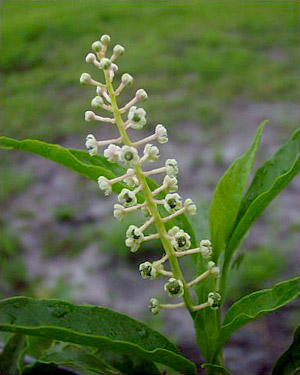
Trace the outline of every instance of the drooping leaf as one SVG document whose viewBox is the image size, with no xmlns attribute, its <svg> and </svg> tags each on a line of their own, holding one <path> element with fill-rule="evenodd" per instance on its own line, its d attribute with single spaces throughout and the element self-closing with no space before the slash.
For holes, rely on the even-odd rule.
<svg viewBox="0 0 300 375">
<path fill-rule="evenodd" d="M 22 354 L 24 347 L 25 341 L 25 337 L 21 334 L 17 333 L 12 335 L 4 347 L 3 351 L 0 355 L 0 373 L 3 375 L 9 375 L 13 374 L 16 375 L 20 373 L 18 367 L 18 363 Z"/>
<path fill-rule="evenodd" d="M 225 252 L 225 258 L 230 258 L 240 242 L 252 224 L 269 204 L 280 192 L 299 172 L 299 129 L 293 135 L 274 155 L 258 169 L 248 190 L 243 199 L 239 213 L 235 224 L 235 228 L 231 236 Z"/>
<path fill-rule="evenodd" d="M 300 326 L 298 326 L 294 333 L 293 341 L 289 348 L 280 356 L 276 362 L 272 371 L 272 375 L 298 375 L 300 372 Z"/>
<path fill-rule="evenodd" d="M 110 179 L 120 176 L 126 172 L 125 168 L 115 163 L 110 163 L 103 155 L 98 155 L 90 156 L 88 152 L 74 149 L 70 149 L 36 140 L 21 140 L 21 141 L 3 136 L 0 136 L 0 147 L 3 149 L 13 149 L 26 151 L 45 158 L 61 165 L 76 172 L 85 177 L 96 182 L 99 176 L 104 176 Z M 191 235 L 192 246 L 196 246 L 195 235 L 192 227 L 186 215 L 182 214 L 173 220 L 169 221 L 166 226 L 168 228 L 175 225 L 179 226 Z M 117 183 L 113 185 L 114 192 L 119 193 L 121 189 L 128 186 L 122 183 Z M 159 186 L 157 184 L 152 178 L 147 178 L 147 182 L 152 190 Z M 141 193 L 137 195 L 138 201 L 141 201 L 142 197 Z M 159 207 L 160 213 L 165 213 L 163 208 Z M 157 196 L 158 199 L 163 198 L 162 194 Z"/>
<path fill-rule="evenodd" d="M 25 297 L 12 297 L 0 302 L 1 315 L 0 320 L 0 326 L 1 330 L 49 338 L 65 342 L 94 347 L 105 348 L 109 346 L 110 350 L 130 355 L 132 353 L 149 360 L 163 364 L 183 373 L 196 373 L 194 364 L 181 355 L 174 345 L 158 332 L 154 331 L 144 324 L 124 315 L 103 307 L 74 305 L 70 303 L 58 300 L 37 300 Z"/>
<path fill-rule="evenodd" d="M 86 349 L 82 347 L 76 345 L 70 344 L 64 344 L 60 343 L 53 346 L 46 354 L 39 358 L 37 362 L 40 364 L 49 364 L 53 363 L 58 366 L 63 366 L 75 370 L 83 371 L 86 374 L 113 375 L 122 375 L 122 373 L 95 356 Z M 35 364 L 28 367 L 27 371 L 37 365 Z"/>
<path fill-rule="evenodd" d="M 208 363 L 206 363 L 201 365 L 202 368 L 206 369 L 206 375 L 230 375 L 230 373 L 227 369 L 222 366 L 212 364 Z"/>
<path fill-rule="evenodd" d="M 249 148 L 242 156 L 235 160 L 227 170 L 219 182 L 214 192 L 209 215 L 211 240 L 214 247 L 214 260 L 217 260 L 224 247 L 227 240 L 231 233 L 240 208 L 243 196 L 252 168 L 266 121 L 264 121 L 259 127 L 253 140 Z"/>
<path fill-rule="evenodd" d="M 250 294 L 243 297 L 232 305 L 230 307 L 226 313 L 217 342 L 216 352 L 220 349 L 236 330 L 250 322 L 256 319 L 261 315 L 270 313 L 282 307 L 299 296 L 299 277 L 276 284 L 272 289 L 261 290 Z"/>
</svg>

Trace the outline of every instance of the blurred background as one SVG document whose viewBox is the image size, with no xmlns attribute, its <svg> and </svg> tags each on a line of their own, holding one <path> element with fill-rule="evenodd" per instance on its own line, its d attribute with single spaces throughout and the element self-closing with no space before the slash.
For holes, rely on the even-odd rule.
<svg viewBox="0 0 300 375">
<path fill-rule="evenodd" d="M 7 1 L 1 4 L 2 134 L 20 139 L 33 138 L 56 143 L 68 147 L 84 149 L 86 134 L 93 133 L 99 139 L 113 136 L 109 126 L 84 123 L 84 111 L 90 109 L 90 100 L 95 95 L 93 89 L 79 86 L 81 72 L 91 72 L 96 79 L 98 73 L 85 63 L 85 56 L 90 50 L 90 46 L 103 32 L 111 35 L 112 43 L 124 45 L 127 53 L 118 62 L 120 74 L 128 72 L 135 77 L 134 84 L 123 97 L 123 101 L 129 100 L 138 88 L 145 88 L 150 97 L 144 106 L 148 114 L 148 126 L 143 133 L 150 134 L 156 124 L 161 123 L 168 127 L 170 142 L 161 148 L 162 158 L 177 158 L 180 168 L 180 190 L 183 196 L 189 196 L 199 203 L 198 230 L 207 235 L 207 212 L 215 185 L 230 163 L 246 149 L 259 123 L 267 117 L 270 121 L 263 136 L 257 166 L 278 148 L 299 125 L 299 99 L 298 76 L 299 54 L 297 23 L 298 3 L 291 1 L 222 1 L 166 1 Z M 23 294 L 38 297 L 57 297 L 81 303 L 102 304 L 140 319 L 169 336 L 190 359 L 200 362 L 193 334 L 192 322 L 184 311 L 164 312 L 153 318 L 147 308 L 149 297 L 163 297 L 162 281 L 142 280 L 136 268 L 143 260 L 155 258 L 158 244 L 151 245 L 134 255 L 130 254 L 124 244 L 124 234 L 128 224 L 113 221 L 112 210 L 116 197 L 104 198 L 96 184 L 48 161 L 29 154 L 13 151 L 1 151 L 1 297 Z M 297 253 L 300 222 L 296 180 L 294 180 L 271 205 L 257 222 L 240 248 L 230 282 L 230 300 L 234 301 L 245 294 L 298 274 Z M 230 341 L 225 351 L 228 367 L 240 374 L 268 374 L 275 359 L 289 344 L 297 318 L 296 304 L 291 304 L 278 312 L 264 317 L 240 330 Z M 192 264 L 186 264 L 187 273 L 192 273 Z"/>
</svg>

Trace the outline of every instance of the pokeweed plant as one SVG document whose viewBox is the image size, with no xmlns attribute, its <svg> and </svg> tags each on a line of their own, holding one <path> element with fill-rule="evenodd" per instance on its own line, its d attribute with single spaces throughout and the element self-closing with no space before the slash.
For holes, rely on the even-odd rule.
<svg viewBox="0 0 300 375">
<path fill-rule="evenodd" d="M 138 268 L 142 278 L 152 280 L 162 277 L 167 278 L 164 287 L 166 298 L 175 299 L 175 303 L 160 301 L 154 297 L 149 301 L 149 309 L 154 315 L 163 309 L 186 308 L 194 323 L 197 344 L 206 362 L 202 366 L 208 374 L 230 374 L 225 366 L 222 350 L 223 346 L 237 329 L 262 315 L 276 310 L 299 296 L 298 278 L 283 281 L 271 288 L 248 294 L 232 304 L 222 316 L 220 307 L 224 306 L 228 276 L 236 249 L 252 224 L 272 200 L 292 179 L 299 171 L 299 131 L 295 132 L 287 142 L 267 161 L 256 172 L 247 190 L 246 189 L 265 124 L 261 124 L 248 150 L 229 167 L 216 187 L 211 204 L 209 218 L 210 238 L 199 238 L 200 228 L 196 225 L 192 226 L 186 215 L 196 215 L 196 204 L 189 198 L 183 200 L 178 193 L 178 165 L 176 159 L 170 159 L 152 169 L 144 166 L 159 161 L 159 148 L 151 142 L 163 144 L 168 141 L 167 130 L 162 124 L 156 125 L 154 133 L 142 139 L 132 140 L 129 134 L 133 129 L 138 131 L 147 124 L 146 111 L 139 105 L 148 98 L 144 89 L 137 90 L 133 98 L 123 106 L 118 105 L 118 98 L 134 79 L 128 73 L 122 74 L 120 84 L 115 87 L 114 83 L 118 70 L 116 61 L 124 52 L 124 47 L 116 45 L 110 58 L 106 56 L 111 37 L 104 35 L 92 45 L 93 53 L 86 55 L 86 61 L 103 72 L 104 81 L 93 79 L 89 73 L 83 73 L 80 78 L 81 85 L 95 87 L 96 94 L 91 103 L 92 109 L 85 112 L 85 121 L 105 122 L 116 128 L 119 134 L 115 139 L 97 140 L 93 134 L 87 135 L 86 144 L 89 152 L 69 149 L 35 140 L 17 140 L 1 136 L 1 148 L 24 150 L 44 157 L 65 166 L 98 183 L 105 196 L 117 193 L 118 200 L 113 209 L 114 217 L 121 221 L 132 212 L 140 210 L 145 217 L 145 223 L 138 227 L 133 223 L 127 228 L 125 243 L 134 254 L 144 242 L 159 239 L 164 253 L 154 262 L 144 261 Z M 11 333 L 0 356 L 1 372 L 18 374 L 49 373 L 57 366 L 65 366 L 85 374 L 161 374 L 166 367 L 172 373 L 196 374 L 196 366 L 182 355 L 168 339 L 142 323 L 105 307 L 76 305 L 56 299 L 42 300 L 25 297 L 11 297 L 1 301 L 1 331 Z M 188 256 L 192 257 L 195 264 L 195 277 L 191 280 L 186 279 L 179 260 Z M 289 356 L 285 354 L 275 366 L 274 375 L 281 365 L 289 367 Z M 163 174 L 163 181 L 159 184 L 150 177 Z M 102 155 L 97 154 L 102 147 L 106 147 Z M 106 110 L 108 115 L 99 114 Z"/>
</svg>

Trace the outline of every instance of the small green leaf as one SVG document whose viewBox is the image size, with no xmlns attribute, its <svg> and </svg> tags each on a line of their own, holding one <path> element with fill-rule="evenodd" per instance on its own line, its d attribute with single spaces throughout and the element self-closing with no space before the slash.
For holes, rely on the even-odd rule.
<svg viewBox="0 0 300 375">
<path fill-rule="evenodd" d="M 242 156 L 235 160 L 227 170 L 219 182 L 215 190 L 212 201 L 209 215 L 211 240 L 214 247 L 214 260 L 217 260 L 224 247 L 226 242 L 232 231 L 239 211 L 243 196 L 252 168 L 266 121 L 264 121 L 259 127 L 253 140 L 249 148 Z"/>
<path fill-rule="evenodd" d="M 230 306 L 224 318 L 224 319 L 217 342 L 216 352 L 220 349 L 235 331 L 244 325 L 256 319 L 260 316 L 274 311 L 280 308 L 299 296 L 299 277 L 276 284 L 272 289 L 267 289 L 258 291 L 245 296 Z"/>
<path fill-rule="evenodd" d="M 296 375 L 300 373 L 300 326 L 298 326 L 294 333 L 293 341 L 289 348 L 282 354 L 276 362 L 272 371 L 272 375 Z"/>
<path fill-rule="evenodd" d="M 38 359 L 38 364 L 49 364 L 53 363 L 58 366 L 62 366 L 67 367 L 74 370 L 81 370 L 85 373 L 90 373 L 102 375 L 122 375 L 122 373 L 107 364 L 88 351 L 88 350 L 76 345 L 68 344 L 64 344 L 60 343 L 52 347 L 45 355 Z M 27 370 L 28 372 L 32 365 Z"/>
<path fill-rule="evenodd" d="M 225 258 L 231 258 L 233 253 L 248 230 L 251 225 L 258 217 L 268 205 L 280 192 L 299 172 L 299 129 L 293 135 L 271 158 L 258 169 L 248 190 L 243 199 L 239 213 L 235 224 L 235 228 L 229 240 L 225 253 Z"/>
<path fill-rule="evenodd" d="M 37 300 L 25 297 L 14 297 L 0 301 L 0 308 L 1 312 L 0 323 L 1 330 L 54 339 L 60 341 L 100 348 L 105 348 L 109 347 L 111 351 L 128 355 L 132 353 L 143 358 L 169 366 L 180 372 L 194 374 L 195 370 L 194 364 L 181 355 L 174 345 L 163 336 L 142 323 L 131 318 L 103 307 L 74 305 L 65 301 L 55 300 Z"/>
<path fill-rule="evenodd" d="M 18 365 L 20 358 L 22 355 L 25 343 L 25 339 L 24 335 L 18 333 L 12 335 L 6 344 L 0 356 L 0 371 L 2 375 L 9 375 L 13 374 L 16 375 L 20 373 L 18 369 Z"/>
<path fill-rule="evenodd" d="M 222 366 L 212 364 L 208 363 L 206 363 L 201 365 L 202 368 L 206 369 L 206 374 L 209 375 L 230 375 L 229 371 L 225 368 Z"/>
</svg>

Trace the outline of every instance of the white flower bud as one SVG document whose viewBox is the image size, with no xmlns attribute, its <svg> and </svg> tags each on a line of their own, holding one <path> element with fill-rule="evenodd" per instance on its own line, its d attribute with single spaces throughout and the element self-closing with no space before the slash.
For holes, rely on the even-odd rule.
<svg viewBox="0 0 300 375">
<path fill-rule="evenodd" d="M 175 226 L 171 228 L 168 232 L 169 235 L 171 236 L 175 236 L 178 231 L 179 233 L 180 229 L 178 226 Z"/>
<path fill-rule="evenodd" d="M 170 213 L 174 212 L 178 210 L 182 207 L 182 199 L 179 194 L 175 193 L 173 194 L 167 194 L 165 198 L 164 208 Z"/>
<path fill-rule="evenodd" d="M 200 243 L 200 251 L 203 258 L 206 259 L 210 258 L 212 254 L 212 245 L 210 241 L 211 240 L 201 240 Z"/>
<path fill-rule="evenodd" d="M 150 162 L 154 162 L 158 160 L 160 155 L 159 154 L 159 149 L 151 144 L 146 144 L 145 148 L 144 149 L 144 155 L 147 156 L 146 159 L 146 161 Z"/>
<path fill-rule="evenodd" d="M 91 53 L 89 53 L 86 57 L 86 59 L 85 59 L 87 63 L 93 64 L 96 60 L 96 58 L 95 54 Z"/>
<path fill-rule="evenodd" d="M 142 129 L 147 122 L 146 117 L 146 112 L 145 110 L 141 108 L 137 108 L 136 106 L 132 106 L 129 111 L 128 114 L 128 120 L 129 120 L 131 124 L 131 128 L 136 129 Z"/>
<path fill-rule="evenodd" d="M 175 177 L 178 173 L 178 168 L 177 161 L 174 159 L 167 159 L 165 163 L 166 173 L 167 175 L 171 177 Z"/>
<path fill-rule="evenodd" d="M 96 116 L 94 112 L 90 111 L 86 111 L 85 114 L 85 121 L 90 122 L 95 120 L 95 116 Z"/>
<path fill-rule="evenodd" d="M 98 183 L 99 187 L 104 193 L 105 196 L 107 196 L 111 194 L 112 193 L 112 189 L 111 185 L 109 181 L 106 177 L 102 176 L 101 175 L 98 179 Z"/>
<path fill-rule="evenodd" d="M 166 175 L 163 181 L 164 186 L 165 184 L 167 185 L 167 189 L 169 192 L 173 192 L 178 190 L 178 181 L 176 177 L 170 177 L 167 175 Z"/>
<path fill-rule="evenodd" d="M 217 278 L 217 276 L 218 278 L 220 274 L 220 270 L 219 267 L 215 266 L 215 263 L 213 261 L 209 261 L 207 267 L 210 272 L 213 276 Z"/>
<path fill-rule="evenodd" d="M 174 278 L 170 278 L 166 284 L 164 285 L 164 289 L 168 294 L 171 297 L 175 296 L 179 297 L 183 295 L 184 294 L 184 290 L 182 281 Z"/>
<path fill-rule="evenodd" d="M 117 57 L 122 56 L 124 54 L 125 50 L 125 48 L 124 47 L 120 45 L 116 45 L 113 49 L 113 54 Z"/>
<path fill-rule="evenodd" d="M 91 104 L 92 108 L 97 109 L 101 109 L 104 102 L 102 98 L 99 96 L 97 96 L 92 99 Z"/>
<path fill-rule="evenodd" d="M 140 89 L 136 91 L 136 95 L 135 95 L 138 101 L 143 101 L 147 100 L 148 96 L 145 90 L 144 89 Z"/>
<path fill-rule="evenodd" d="M 102 44 L 107 46 L 110 42 L 110 36 L 108 35 L 102 35 L 100 39 L 100 40 Z"/>
<path fill-rule="evenodd" d="M 119 204 L 114 204 L 114 209 L 113 214 L 116 219 L 120 221 L 121 221 L 125 218 L 126 214 L 126 211 L 125 211 L 123 206 Z"/>
<path fill-rule="evenodd" d="M 159 143 L 163 144 L 168 142 L 167 130 L 166 129 L 163 125 L 159 124 L 158 124 L 155 129 L 155 134 Z"/>
<path fill-rule="evenodd" d="M 128 186 L 133 187 L 137 186 L 139 182 L 135 175 L 135 173 L 133 169 L 129 168 L 126 173 L 129 175 L 123 179 L 125 180 L 123 180 Z"/>
<path fill-rule="evenodd" d="M 158 273 L 154 263 L 153 265 L 152 263 L 147 261 L 139 265 L 139 270 L 141 275 L 143 279 L 148 279 L 153 280 L 157 278 L 158 274 Z"/>
<path fill-rule="evenodd" d="M 123 204 L 124 207 L 128 207 L 133 206 L 137 204 L 137 199 L 134 193 L 128 189 L 122 189 L 121 193 L 118 195 L 118 199 L 121 204 Z"/>
<path fill-rule="evenodd" d="M 107 159 L 109 162 L 114 163 L 119 161 L 120 152 L 121 148 L 120 147 L 113 144 L 110 144 L 106 150 L 104 150 L 104 155 Z"/>
<path fill-rule="evenodd" d="M 93 51 L 96 52 L 100 52 L 102 48 L 102 45 L 100 41 L 95 41 L 92 45 L 92 47 L 91 45 Z"/>
<path fill-rule="evenodd" d="M 149 302 L 149 306 L 148 306 L 151 313 L 154 315 L 158 314 L 159 310 L 160 310 L 159 305 L 159 301 L 155 298 L 151 298 Z"/>
<path fill-rule="evenodd" d="M 171 242 L 172 244 L 172 245 L 176 251 L 181 251 L 189 249 L 191 245 L 190 237 L 189 234 L 188 234 L 182 230 L 178 230 Z"/>
<path fill-rule="evenodd" d="M 124 86 L 128 86 L 128 85 L 132 84 L 133 80 L 133 78 L 130 74 L 126 73 L 124 73 L 121 78 L 121 80 Z"/>
<path fill-rule="evenodd" d="M 186 209 L 186 212 L 190 214 L 190 215 L 194 215 L 196 214 L 197 208 L 193 201 L 189 198 L 185 200 L 184 205 Z"/>
<path fill-rule="evenodd" d="M 121 148 L 120 157 L 120 161 L 127 165 L 132 166 L 136 165 L 139 161 L 139 158 L 138 153 L 136 148 L 129 146 L 126 145 Z"/>
<path fill-rule="evenodd" d="M 126 237 L 127 237 L 125 241 L 126 246 L 130 247 L 130 251 L 132 252 L 136 252 L 139 248 L 140 244 L 142 243 L 144 239 L 144 235 L 142 231 L 137 227 L 133 225 L 130 225 L 126 233 Z"/>
<path fill-rule="evenodd" d="M 82 73 L 80 77 L 80 84 L 85 85 L 89 85 L 91 83 L 92 79 L 90 74 L 86 73 Z"/>
<path fill-rule="evenodd" d="M 102 58 L 100 62 L 100 66 L 99 64 L 100 69 L 105 70 L 109 69 L 111 65 L 111 61 L 107 58 Z"/>
<path fill-rule="evenodd" d="M 208 299 L 207 301 L 212 310 L 216 310 L 220 307 L 221 297 L 221 295 L 219 293 L 215 292 L 210 292 L 208 295 Z"/>
<path fill-rule="evenodd" d="M 86 138 L 86 141 L 85 145 L 87 149 L 88 149 L 91 156 L 94 155 L 96 155 L 98 151 L 98 144 L 96 139 L 93 134 L 88 134 Z"/>
</svg>

